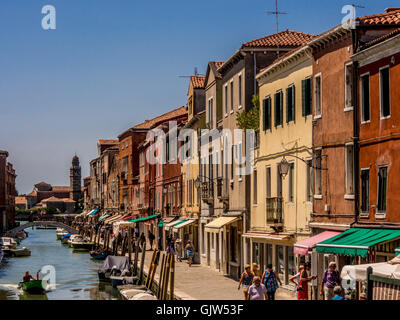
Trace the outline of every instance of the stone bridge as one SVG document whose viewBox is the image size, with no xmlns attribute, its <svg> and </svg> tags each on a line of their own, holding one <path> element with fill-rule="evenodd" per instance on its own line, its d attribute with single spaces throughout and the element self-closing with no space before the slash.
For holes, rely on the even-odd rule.
<svg viewBox="0 0 400 320">
<path fill-rule="evenodd" d="M 17 233 L 27 228 L 34 226 L 40 226 L 57 227 L 65 229 L 68 232 L 73 234 L 77 234 L 78 232 L 79 231 L 74 228 L 69 226 L 61 222 L 55 221 L 36 221 L 32 222 L 29 222 L 13 229 L 7 231 L 4 235 L 5 236 L 11 237 L 15 237 Z"/>
</svg>

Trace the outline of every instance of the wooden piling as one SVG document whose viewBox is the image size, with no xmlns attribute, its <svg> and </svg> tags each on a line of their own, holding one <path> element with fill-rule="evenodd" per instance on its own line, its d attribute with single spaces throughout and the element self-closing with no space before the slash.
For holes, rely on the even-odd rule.
<svg viewBox="0 0 400 320">
<path fill-rule="evenodd" d="M 166 300 L 167 298 L 168 286 L 170 273 L 171 261 L 171 254 L 168 254 L 167 257 L 166 261 L 167 261 L 164 274 L 165 274 L 164 279 L 163 291 L 162 300 Z"/>
<path fill-rule="evenodd" d="M 155 249 L 156 253 L 153 265 L 153 269 L 151 275 L 149 277 L 149 283 L 148 287 L 151 291 L 152 284 L 154 280 L 155 274 L 159 263 L 160 255 L 160 251 Z"/>
<path fill-rule="evenodd" d="M 142 284 L 143 284 L 144 265 L 145 260 L 146 246 L 146 242 L 143 243 L 142 255 L 141 259 L 140 270 L 139 283 Z"/>
<path fill-rule="evenodd" d="M 174 300 L 174 289 L 175 271 L 175 257 L 172 253 L 171 258 L 171 262 L 170 260 L 171 265 L 170 274 L 170 285 L 169 296 L 169 300 Z"/>
<path fill-rule="evenodd" d="M 135 275 L 137 275 L 138 265 L 139 249 L 138 242 L 136 242 L 135 249 L 134 265 L 134 269 Z"/>
<path fill-rule="evenodd" d="M 162 259 L 160 273 L 159 282 L 159 286 L 157 294 L 157 298 L 160 300 L 162 296 L 163 280 L 164 275 L 165 261 L 165 255 L 163 252 L 162 257 Z"/>
<path fill-rule="evenodd" d="M 132 256 L 131 258 L 132 252 L 132 234 L 131 229 L 132 228 L 128 227 L 128 252 L 129 260 L 129 264 L 131 264 L 132 258 L 131 260 Z"/>
<path fill-rule="evenodd" d="M 151 260 L 149 267 L 145 284 L 146 287 L 149 288 L 148 286 L 150 281 L 151 273 L 153 272 L 155 256 L 156 254 L 156 250 L 154 250 L 152 255 Z"/>
</svg>

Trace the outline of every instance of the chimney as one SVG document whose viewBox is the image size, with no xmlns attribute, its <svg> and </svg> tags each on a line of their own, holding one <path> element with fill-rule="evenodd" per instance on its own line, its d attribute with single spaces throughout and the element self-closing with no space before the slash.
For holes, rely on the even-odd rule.
<svg viewBox="0 0 400 320">
<path fill-rule="evenodd" d="M 385 9 L 386 13 L 391 13 L 392 12 L 399 11 L 400 9 L 400 8 L 387 8 Z"/>
</svg>

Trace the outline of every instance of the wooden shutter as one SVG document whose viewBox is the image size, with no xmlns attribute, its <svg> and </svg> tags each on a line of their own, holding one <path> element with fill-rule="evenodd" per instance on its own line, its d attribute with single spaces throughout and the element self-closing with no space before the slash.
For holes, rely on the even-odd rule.
<svg viewBox="0 0 400 320">
<path fill-rule="evenodd" d="M 270 97 L 268 97 L 267 102 L 267 130 L 270 130 L 271 128 L 272 117 L 271 108 L 272 103 L 270 102 L 272 102 Z"/>
<path fill-rule="evenodd" d="M 281 90 L 280 95 L 280 124 L 283 124 L 283 93 Z"/>
<path fill-rule="evenodd" d="M 302 115 L 303 117 L 306 116 L 306 111 L 307 97 L 306 84 L 306 80 L 302 80 Z"/>
<path fill-rule="evenodd" d="M 290 120 L 295 121 L 296 116 L 295 113 L 295 103 L 296 99 L 295 86 L 294 84 L 292 87 L 292 99 L 291 103 L 292 102 L 291 106 L 292 112 L 291 110 L 292 114 L 292 119 Z"/>
<path fill-rule="evenodd" d="M 290 109 L 289 102 L 289 88 L 286 88 L 286 122 L 288 123 L 290 121 L 289 116 L 289 110 L 290 112 L 289 107 Z"/>
<path fill-rule="evenodd" d="M 263 131 L 266 131 L 267 129 L 267 99 L 264 99 L 263 102 L 263 114 L 262 112 L 263 118 Z"/>
</svg>

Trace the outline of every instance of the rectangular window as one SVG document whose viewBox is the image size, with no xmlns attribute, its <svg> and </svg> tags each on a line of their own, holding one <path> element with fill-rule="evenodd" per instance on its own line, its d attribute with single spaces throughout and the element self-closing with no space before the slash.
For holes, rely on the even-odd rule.
<svg viewBox="0 0 400 320">
<path fill-rule="evenodd" d="M 322 195 L 322 151 L 320 150 L 316 150 L 315 155 L 315 194 L 318 195 Z"/>
<path fill-rule="evenodd" d="M 242 77 L 243 76 L 239 75 L 238 80 L 238 102 L 240 108 L 242 105 Z"/>
<path fill-rule="evenodd" d="M 388 179 L 387 172 L 388 168 L 386 167 L 380 167 L 378 173 L 378 200 L 377 207 L 378 213 L 386 213 L 387 192 L 387 177 Z"/>
<path fill-rule="evenodd" d="M 275 106 L 274 110 L 275 114 L 275 127 L 282 125 L 283 119 L 283 106 L 282 108 L 283 102 L 283 95 L 282 91 L 280 91 L 275 94 Z"/>
<path fill-rule="evenodd" d="M 229 113 L 228 112 L 228 88 L 226 84 L 225 89 L 225 114 Z"/>
<path fill-rule="evenodd" d="M 381 118 L 385 118 L 390 116 L 390 84 L 389 71 L 389 67 L 386 67 L 380 70 L 380 92 L 381 114 Z"/>
<path fill-rule="evenodd" d="M 313 193 L 313 189 L 312 180 L 313 182 L 312 160 L 307 160 L 306 164 L 307 176 L 307 183 L 306 188 L 307 192 L 306 194 L 306 198 L 308 202 L 312 202 Z"/>
<path fill-rule="evenodd" d="M 277 245 L 276 248 L 277 253 L 276 251 L 277 266 L 276 266 L 278 274 L 280 275 L 283 280 L 284 278 L 285 267 L 284 262 L 284 247 L 281 245 Z"/>
<path fill-rule="evenodd" d="M 231 111 L 233 111 L 234 107 L 234 85 L 233 81 L 231 81 L 230 86 L 230 93 Z"/>
<path fill-rule="evenodd" d="M 317 75 L 316 77 L 315 75 L 315 86 L 314 90 L 315 102 L 315 116 L 321 116 L 322 108 L 322 90 L 321 75 Z"/>
<path fill-rule="evenodd" d="M 290 163 L 289 172 L 289 177 L 288 196 L 289 202 L 293 203 L 294 201 L 294 163 Z"/>
<path fill-rule="evenodd" d="M 353 179 L 354 169 L 354 160 L 353 156 L 354 150 L 354 146 L 352 145 L 347 145 L 346 148 L 346 157 L 345 161 L 346 167 L 346 194 L 349 195 L 353 195 L 354 193 L 354 182 L 353 184 L 354 178 Z"/>
<path fill-rule="evenodd" d="M 286 122 L 288 123 L 292 121 L 295 121 L 295 87 L 296 86 L 292 85 L 286 89 Z"/>
<path fill-rule="evenodd" d="M 369 211 L 369 169 L 362 169 L 361 172 L 361 211 L 364 213 L 368 213 Z"/>
<path fill-rule="evenodd" d="M 213 98 L 212 98 L 210 99 L 209 100 L 209 123 L 212 129 L 213 125 Z"/>
<path fill-rule="evenodd" d="M 271 97 L 267 97 L 267 98 L 263 100 L 263 131 L 270 130 L 271 128 Z"/>
<path fill-rule="evenodd" d="M 311 77 L 304 80 L 302 80 L 302 116 L 307 116 L 312 114 L 312 79 Z"/>
<path fill-rule="evenodd" d="M 266 167 L 266 196 L 267 198 L 271 198 L 271 167 Z"/>
<path fill-rule="evenodd" d="M 353 100 L 352 96 L 353 92 L 353 65 L 354 64 L 350 63 L 346 65 L 345 66 L 345 108 L 352 108 L 353 106 Z"/>
<path fill-rule="evenodd" d="M 234 178 L 234 155 L 235 145 L 232 144 L 231 149 L 231 179 L 233 182 Z"/>
<path fill-rule="evenodd" d="M 253 172 L 253 203 L 256 204 L 257 204 L 257 192 L 258 194 L 257 189 L 257 171 L 256 168 Z"/>
<path fill-rule="evenodd" d="M 360 82 L 361 90 L 361 116 L 362 122 L 366 122 L 370 120 L 370 76 L 371 75 L 368 74 L 361 76 Z"/>
</svg>

